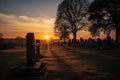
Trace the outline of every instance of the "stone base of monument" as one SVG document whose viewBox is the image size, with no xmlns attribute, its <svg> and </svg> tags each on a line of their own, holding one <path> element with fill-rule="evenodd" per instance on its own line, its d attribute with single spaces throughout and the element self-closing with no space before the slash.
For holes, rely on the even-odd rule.
<svg viewBox="0 0 120 80">
<path fill-rule="evenodd" d="M 18 76 L 29 77 L 37 77 L 35 76 L 41 77 L 46 75 L 47 70 L 46 63 L 38 62 L 36 62 L 34 66 L 29 66 L 25 65 L 21 67 L 17 70 L 15 71 L 14 75 Z"/>
</svg>

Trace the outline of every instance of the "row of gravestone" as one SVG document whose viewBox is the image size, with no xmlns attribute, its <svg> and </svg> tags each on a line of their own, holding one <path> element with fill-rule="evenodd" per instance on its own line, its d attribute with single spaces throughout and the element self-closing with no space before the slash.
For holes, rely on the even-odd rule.
<svg viewBox="0 0 120 80">
<path fill-rule="evenodd" d="M 67 40 L 66 42 L 60 41 L 58 41 L 58 45 L 64 46 L 65 45 L 77 47 L 86 48 L 98 48 L 107 47 L 114 48 L 116 44 L 115 40 L 113 39 L 109 36 L 107 38 L 103 40 L 99 38 L 95 39 L 97 40 L 91 38 L 87 39 L 80 38 L 80 39 L 75 41 L 71 39 Z"/>
<path fill-rule="evenodd" d="M 46 63 L 43 63 L 42 59 L 41 61 L 40 47 L 40 40 L 36 40 L 36 41 L 35 43 L 34 33 L 27 33 L 26 38 L 26 64 L 25 64 L 19 68 L 15 71 L 15 75 L 20 76 L 21 77 L 22 76 L 29 77 L 36 76 L 40 76 L 38 77 L 45 75 L 47 70 Z"/>
</svg>

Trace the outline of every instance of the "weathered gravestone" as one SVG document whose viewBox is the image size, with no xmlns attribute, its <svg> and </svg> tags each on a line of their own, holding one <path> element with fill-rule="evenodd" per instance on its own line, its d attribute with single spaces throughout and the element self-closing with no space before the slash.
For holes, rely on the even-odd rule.
<svg viewBox="0 0 120 80">
<path fill-rule="evenodd" d="M 42 56 L 40 52 L 40 40 L 36 40 L 36 56 L 37 58 L 41 58 Z"/>
<path fill-rule="evenodd" d="M 27 66 L 33 66 L 35 63 L 35 43 L 34 34 L 32 33 L 28 33 L 26 36 L 26 56 L 27 62 Z"/>
<path fill-rule="evenodd" d="M 16 74 L 18 74 L 20 76 L 29 76 L 27 77 L 36 76 L 41 76 L 45 75 L 47 67 L 45 66 L 47 65 L 40 60 L 42 59 L 38 60 L 36 59 L 35 48 L 35 44 L 34 33 L 27 33 L 26 40 L 26 60 L 27 60 L 25 65 L 24 65 L 18 70 L 17 70 Z M 39 47 L 40 49 L 40 45 L 38 45 L 37 50 L 37 54 L 41 54 L 40 53 L 39 51 L 40 51 Z M 39 41 L 36 42 L 39 43 Z"/>
</svg>

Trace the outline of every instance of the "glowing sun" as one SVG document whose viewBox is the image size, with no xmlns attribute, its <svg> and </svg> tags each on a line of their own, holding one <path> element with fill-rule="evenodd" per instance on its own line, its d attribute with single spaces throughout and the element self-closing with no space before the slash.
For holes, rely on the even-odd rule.
<svg viewBox="0 0 120 80">
<path fill-rule="evenodd" d="M 48 36 L 47 34 L 45 37 L 46 40 L 49 40 L 50 38 L 49 34 Z"/>
</svg>

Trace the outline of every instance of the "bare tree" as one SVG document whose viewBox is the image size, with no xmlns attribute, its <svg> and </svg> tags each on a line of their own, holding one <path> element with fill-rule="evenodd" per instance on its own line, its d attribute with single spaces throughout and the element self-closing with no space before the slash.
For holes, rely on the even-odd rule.
<svg viewBox="0 0 120 80">
<path fill-rule="evenodd" d="M 71 33 L 72 33 L 74 38 L 73 38 L 76 42 L 76 35 L 77 31 L 81 30 L 85 25 L 85 17 L 88 7 L 88 3 L 89 5 L 88 0 L 65 0 L 60 4 L 59 4 L 57 12 L 57 16 L 55 24 L 58 25 L 59 25 L 59 23 L 62 24 L 67 24 L 69 27 L 68 28 Z M 56 26 L 58 27 L 60 26 Z"/>
<path fill-rule="evenodd" d="M 111 31 L 111 30 L 116 29 L 116 41 L 118 42 L 119 39 L 119 43 L 120 42 L 119 38 L 120 40 L 120 0 L 94 0 L 90 6 L 89 11 L 90 15 L 89 19 L 93 24 L 94 25 L 98 25 L 96 26 L 100 28 L 96 28 L 98 29 L 103 28 L 101 29 L 105 29 L 104 30 L 108 36 L 109 36 L 109 35 Z"/>
<path fill-rule="evenodd" d="M 64 24 L 58 24 L 60 25 L 57 24 L 54 28 L 54 32 L 56 36 L 58 36 L 61 40 L 63 37 L 65 43 L 65 39 L 70 37 L 69 36 L 70 33 L 68 29 L 69 26 Z"/>
</svg>

